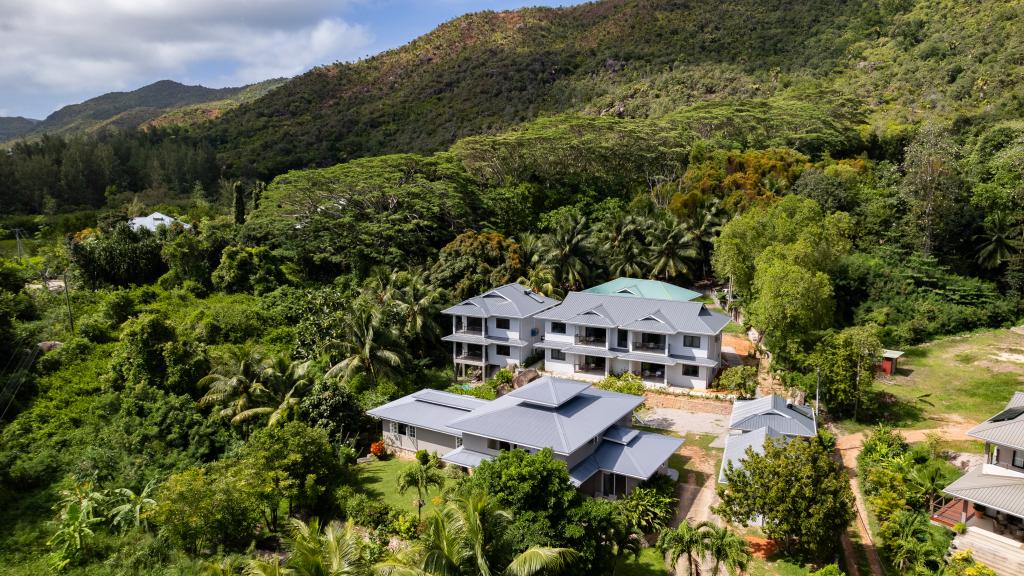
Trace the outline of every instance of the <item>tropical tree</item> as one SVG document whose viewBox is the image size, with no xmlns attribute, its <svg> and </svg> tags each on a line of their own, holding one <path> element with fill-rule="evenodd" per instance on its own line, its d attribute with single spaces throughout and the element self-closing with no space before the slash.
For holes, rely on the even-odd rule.
<svg viewBox="0 0 1024 576">
<path fill-rule="evenodd" d="M 922 496 L 927 503 L 929 513 L 934 512 L 934 506 L 948 482 L 945 474 L 939 466 L 935 465 L 917 466 L 910 475 L 911 485 L 915 488 L 916 492 Z"/>
<path fill-rule="evenodd" d="M 149 525 L 148 519 L 155 508 L 157 502 L 151 497 L 156 482 L 152 480 L 145 485 L 141 492 L 137 493 L 127 488 L 121 488 L 113 491 L 113 498 L 117 505 L 112 507 L 109 512 L 112 524 L 119 527 L 124 531 L 134 528 L 140 528 L 144 531 L 148 531 Z"/>
<path fill-rule="evenodd" d="M 503 574 L 510 576 L 530 576 L 542 573 L 556 573 L 565 567 L 577 555 L 570 549 L 533 546 L 516 556 L 503 568 L 494 565 L 493 558 L 489 556 L 492 546 L 499 538 L 512 517 L 484 492 L 474 491 L 450 502 L 429 519 L 423 539 L 405 551 L 394 555 L 374 568 L 382 576 L 426 575 L 447 576 L 489 576 Z"/>
<path fill-rule="evenodd" d="M 208 389 L 206 393 L 199 401 L 201 407 L 214 406 L 218 407 L 220 417 L 229 418 L 233 425 L 241 425 L 264 413 L 256 410 L 263 408 L 262 399 L 267 393 L 267 387 L 261 378 L 264 373 L 265 358 L 257 349 L 248 346 L 232 347 L 215 367 L 211 373 L 199 380 L 199 386 Z"/>
<path fill-rule="evenodd" d="M 422 508 L 425 504 L 424 496 L 428 494 L 431 485 L 439 490 L 444 487 L 445 477 L 438 467 L 436 456 L 432 457 L 421 451 L 417 456 L 417 462 L 409 466 L 400 472 L 397 478 L 397 487 L 400 494 L 405 494 L 410 488 L 414 488 L 417 493 L 416 503 L 418 519 L 422 519 Z"/>
<path fill-rule="evenodd" d="M 923 513 L 906 510 L 901 510 L 884 523 L 880 530 L 885 547 L 893 564 L 901 574 L 928 572 L 927 566 L 930 562 L 933 566 L 941 559 L 941 555 L 932 539 L 927 518 Z"/>
<path fill-rule="evenodd" d="M 681 557 L 685 556 L 687 563 L 687 573 L 692 576 L 699 573 L 700 563 L 708 549 L 706 533 L 711 524 L 707 522 L 691 523 L 689 519 L 684 519 L 677 528 L 664 528 L 660 534 L 656 546 L 664 554 L 669 565 L 674 567 Z"/>
<path fill-rule="evenodd" d="M 554 298 L 559 298 L 563 295 L 563 291 L 559 289 L 555 281 L 555 272 L 552 267 L 545 265 L 538 265 L 527 270 L 526 276 L 521 276 L 517 279 L 517 283 L 521 284 L 540 294 Z"/>
<path fill-rule="evenodd" d="M 302 399 L 301 395 L 311 386 L 311 379 L 307 376 L 311 361 L 290 361 L 287 357 L 278 356 L 264 364 L 260 377 L 262 381 L 266 383 L 266 391 L 258 400 L 265 405 L 251 410 L 256 415 L 269 414 L 267 426 L 272 427 L 278 426 L 286 421 L 297 412 Z"/>
<path fill-rule="evenodd" d="M 725 567 L 729 574 L 735 575 L 742 572 L 751 559 L 751 554 L 745 539 L 731 531 L 727 527 L 711 524 L 705 528 L 704 533 L 706 550 L 713 560 L 712 576 L 717 576 L 721 568 Z"/>
<path fill-rule="evenodd" d="M 285 542 L 289 555 L 284 568 L 279 559 L 255 559 L 250 561 L 245 571 L 246 575 L 276 575 L 287 574 L 297 576 L 364 576 L 370 574 L 370 568 L 363 553 L 363 538 L 354 528 L 352 523 L 343 525 L 338 522 L 333 522 L 323 527 L 317 518 L 312 518 L 308 524 L 298 519 L 292 519 L 290 533 Z"/>
<path fill-rule="evenodd" d="M 676 501 L 669 496 L 661 493 L 653 487 L 637 487 L 627 496 L 621 502 L 620 508 L 632 527 L 646 534 L 655 533 L 669 523 L 674 515 Z"/>
<path fill-rule="evenodd" d="M 547 256 L 547 260 L 551 262 L 555 269 L 557 281 L 561 287 L 567 290 L 580 289 L 590 277 L 587 261 L 592 247 L 587 218 L 575 213 L 570 214 L 556 226 L 552 232 L 544 237 Z"/>
<path fill-rule="evenodd" d="M 335 356 L 342 358 L 327 371 L 326 377 L 341 377 L 348 381 L 357 374 L 366 374 L 372 385 L 376 385 L 380 378 L 392 375 L 402 364 L 402 356 L 395 345 L 393 332 L 369 306 L 357 304 L 351 312 L 343 317 L 343 324 L 340 339 L 332 341 L 327 347 Z"/>
<path fill-rule="evenodd" d="M 396 275 L 395 282 L 398 286 L 393 298 L 399 315 L 403 323 L 405 335 L 426 342 L 435 342 L 435 338 L 439 333 L 439 328 L 437 320 L 444 291 L 430 282 L 424 270 L 417 268 L 401 272 Z"/>
<path fill-rule="evenodd" d="M 649 223 L 638 217 L 626 212 L 620 212 L 605 223 L 597 237 L 598 244 L 603 252 L 610 273 L 614 276 L 623 276 L 638 277 L 643 276 L 647 268 L 645 239 L 643 231 L 649 227 Z"/>
<path fill-rule="evenodd" d="M 697 253 L 694 247 L 694 236 L 687 223 L 669 214 L 666 218 L 658 219 L 647 237 L 648 243 L 648 251 L 649 275 L 653 278 L 668 280 L 681 276 L 689 276 L 691 272 L 690 261 L 696 257 Z"/>
<path fill-rule="evenodd" d="M 696 255 L 701 267 L 701 277 L 706 279 L 709 275 L 709 268 L 715 238 L 721 233 L 722 225 L 724 218 L 720 200 L 716 197 L 698 207 L 689 218 L 688 222 L 692 235 Z"/>
<path fill-rule="evenodd" d="M 1022 249 L 1020 238 L 1022 237 L 1021 224 L 1013 222 L 1012 218 L 1005 212 L 994 212 L 985 222 L 983 234 L 975 236 L 975 241 L 980 241 L 977 252 L 976 261 L 985 268 L 993 269 L 1012 259 L 1014 255 Z"/>
</svg>

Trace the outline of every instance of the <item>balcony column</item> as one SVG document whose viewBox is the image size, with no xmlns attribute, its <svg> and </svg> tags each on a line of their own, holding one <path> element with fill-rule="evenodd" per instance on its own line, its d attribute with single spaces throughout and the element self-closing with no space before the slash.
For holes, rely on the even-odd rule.
<svg viewBox="0 0 1024 576">
<path fill-rule="evenodd" d="M 960 522 L 966 524 L 967 519 L 968 501 L 966 500 L 962 500 L 961 518 Z"/>
</svg>

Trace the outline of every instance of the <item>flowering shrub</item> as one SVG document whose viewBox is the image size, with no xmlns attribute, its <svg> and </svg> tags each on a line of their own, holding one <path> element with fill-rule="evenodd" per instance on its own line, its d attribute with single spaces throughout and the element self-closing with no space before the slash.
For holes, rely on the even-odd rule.
<svg viewBox="0 0 1024 576">
<path fill-rule="evenodd" d="M 374 442 L 370 445 L 370 453 L 376 457 L 380 458 L 386 455 L 386 448 L 385 444 L 383 440 L 378 441 Z"/>
</svg>

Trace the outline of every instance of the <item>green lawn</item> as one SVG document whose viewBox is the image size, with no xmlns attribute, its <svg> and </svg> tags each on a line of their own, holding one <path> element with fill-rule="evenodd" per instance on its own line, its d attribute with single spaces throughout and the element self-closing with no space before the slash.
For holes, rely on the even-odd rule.
<svg viewBox="0 0 1024 576">
<path fill-rule="evenodd" d="M 759 558 L 754 558 L 749 565 L 746 573 L 750 576 L 804 576 L 812 571 L 808 568 L 800 565 L 783 559 L 777 560 L 767 560 Z"/>
<path fill-rule="evenodd" d="M 658 549 L 651 547 L 641 549 L 641 553 L 638 559 L 629 557 L 619 565 L 616 571 L 616 576 L 667 576 L 671 573 L 666 566 L 663 557 Z"/>
<path fill-rule="evenodd" d="M 979 423 L 1001 410 L 1014 391 L 1024 390 L 1024 336 L 1008 330 L 996 330 L 946 338 L 907 349 L 899 364 L 899 373 L 890 381 L 876 381 L 876 389 L 893 394 L 898 401 L 887 408 L 888 422 L 896 426 L 922 428 L 936 427 L 958 416 Z M 843 430 L 854 432 L 863 427 L 844 421 Z"/>
<path fill-rule="evenodd" d="M 417 496 L 414 489 L 410 489 L 404 494 L 399 494 L 397 487 L 397 478 L 402 469 L 413 465 L 411 461 L 393 458 L 388 460 L 363 463 L 357 466 L 361 488 L 368 496 L 381 499 L 386 503 L 397 508 L 416 514 L 416 508 L 414 502 Z M 426 504 L 423 509 L 424 518 L 436 508 L 435 499 L 439 500 L 439 491 L 435 488 L 431 488 L 429 494 L 425 496 Z"/>
</svg>

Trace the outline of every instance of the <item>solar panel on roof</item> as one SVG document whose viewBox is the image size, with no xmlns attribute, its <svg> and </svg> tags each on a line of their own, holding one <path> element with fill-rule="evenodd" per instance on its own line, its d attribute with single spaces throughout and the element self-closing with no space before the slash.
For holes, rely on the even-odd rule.
<svg viewBox="0 0 1024 576">
<path fill-rule="evenodd" d="M 989 420 L 991 422 L 1000 422 L 1013 420 L 1024 414 L 1024 407 L 1015 407 L 1004 410 Z"/>
</svg>

